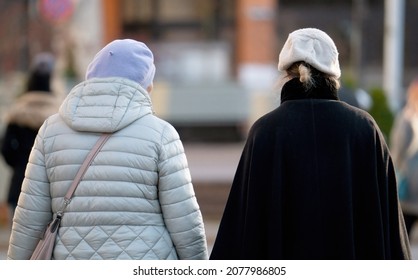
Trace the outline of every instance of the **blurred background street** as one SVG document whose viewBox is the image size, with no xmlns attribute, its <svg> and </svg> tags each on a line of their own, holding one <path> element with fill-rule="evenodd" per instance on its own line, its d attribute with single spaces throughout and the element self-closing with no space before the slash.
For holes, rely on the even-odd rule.
<svg viewBox="0 0 418 280">
<path fill-rule="evenodd" d="M 154 51 L 156 68 L 155 84 L 151 97 L 156 115 L 172 123 L 179 132 L 186 150 L 196 194 L 203 213 L 209 245 L 211 249 L 233 177 L 248 129 L 256 119 L 277 106 L 278 89 L 276 83 L 278 54 L 289 33 L 297 28 L 314 27 L 324 30 L 334 39 L 340 54 L 342 81 L 341 99 L 370 113 L 375 119 L 388 141 L 394 119 L 405 103 L 406 86 L 418 75 L 418 38 L 416 34 L 418 2 L 401 0 L 169 0 L 0 0 L 0 116 L 4 113 L 22 92 L 31 59 L 40 52 L 50 52 L 56 56 L 57 63 L 54 75 L 54 92 L 63 98 L 74 85 L 83 81 L 87 65 L 97 51 L 115 38 L 133 38 L 144 42 Z M 7 195 L 10 170 L 0 158 L 0 204 L 4 205 Z M 0 211 L 0 259 L 4 259 L 10 230 L 4 218 L 4 211 Z M 418 229 L 416 226 L 410 237 L 414 259 L 418 259 Z M 0 119 L 0 134 L 4 131 L 5 121 Z"/>
</svg>

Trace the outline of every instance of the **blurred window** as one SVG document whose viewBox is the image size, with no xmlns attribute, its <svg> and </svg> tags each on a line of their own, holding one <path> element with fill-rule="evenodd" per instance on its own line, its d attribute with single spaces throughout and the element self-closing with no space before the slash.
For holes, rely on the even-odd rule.
<svg viewBox="0 0 418 280">
<path fill-rule="evenodd" d="M 178 84 L 217 83 L 223 83 L 229 81 L 233 75 L 232 70 L 233 61 L 232 48 L 234 41 L 234 27 L 235 0 L 123 0 L 122 5 L 122 28 L 123 36 L 146 42 L 152 48 L 155 55 L 155 62 L 158 69 L 156 79 Z"/>
<path fill-rule="evenodd" d="M 233 33 L 234 13 L 234 0 L 124 0 L 122 7 L 123 31 L 126 35 L 147 41 L 170 40 L 170 41 L 199 40 L 213 40 L 230 39 Z"/>
</svg>

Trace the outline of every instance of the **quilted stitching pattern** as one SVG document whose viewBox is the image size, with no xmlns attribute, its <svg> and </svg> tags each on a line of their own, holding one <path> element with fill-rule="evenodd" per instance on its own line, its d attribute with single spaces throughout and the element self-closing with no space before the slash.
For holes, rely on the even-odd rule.
<svg viewBox="0 0 418 280">
<path fill-rule="evenodd" d="M 140 227 L 136 226 L 126 226 L 122 225 L 117 227 L 113 226 L 79 227 L 68 227 L 60 229 L 56 247 L 54 253 L 56 258 L 61 259 L 92 259 L 99 260 L 114 259 L 116 254 L 118 259 L 177 259 L 176 253 L 173 246 L 171 239 L 167 231 L 164 227 L 145 226 Z M 172 248 L 172 250 L 166 250 L 166 248 Z"/>
</svg>

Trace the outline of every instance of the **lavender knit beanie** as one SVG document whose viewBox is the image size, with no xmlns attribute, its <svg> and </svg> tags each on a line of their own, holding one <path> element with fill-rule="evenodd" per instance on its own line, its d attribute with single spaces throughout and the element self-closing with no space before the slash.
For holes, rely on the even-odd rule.
<svg viewBox="0 0 418 280">
<path fill-rule="evenodd" d="M 130 39 L 119 39 L 113 41 L 107 45 L 97 53 L 88 67 L 86 73 L 86 79 L 112 77 L 122 77 L 137 82 L 146 90 L 153 82 L 155 71 L 154 59 L 153 54 L 149 48 L 144 43 Z"/>
</svg>

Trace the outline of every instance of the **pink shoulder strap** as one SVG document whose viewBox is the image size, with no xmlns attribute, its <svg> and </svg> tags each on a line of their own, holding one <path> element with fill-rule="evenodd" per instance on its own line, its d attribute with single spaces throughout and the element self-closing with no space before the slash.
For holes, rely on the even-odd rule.
<svg viewBox="0 0 418 280">
<path fill-rule="evenodd" d="M 102 134 L 84 161 L 74 179 L 72 183 L 65 196 L 65 201 L 69 202 L 79 183 L 86 171 L 95 157 L 108 139 L 111 135 L 112 134 L 104 133 L 106 134 Z"/>
</svg>

